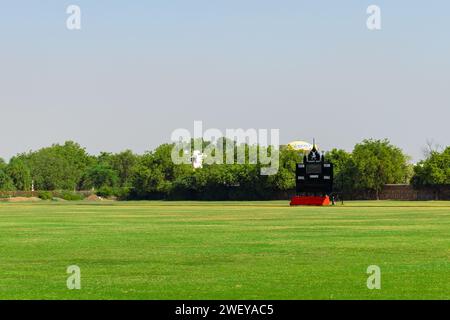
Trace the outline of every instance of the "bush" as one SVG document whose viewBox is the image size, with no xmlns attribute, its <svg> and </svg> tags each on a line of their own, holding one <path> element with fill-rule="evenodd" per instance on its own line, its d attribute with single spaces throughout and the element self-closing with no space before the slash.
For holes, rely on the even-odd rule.
<svg viewBox="0 0 450 320">
<path fill-rule="evenodd" d="M 124 187 L 120 188 L 117 188 L 115 195 L 116 196 L 118 200 L 128 200 L 130 195 L 130 188 Z"/>
<path fill-rule="evenodd" d="M 38 193 L 38 197 L 43 200 L 49 200 L 53 199 L 53 195 L 52 192 L 48 191 L 41 191 Z"/>
<path fill-rule="evenodd" d="M 60 195 L 60 199 L 61 198 L 68 201 L 74 201 L 83 200 L 84 198 L 85 197 L 81 194 L 69 191 L 62 191 Z"/>
<path fill-rule="evenodd" d="M 129 194 L 129 189 L 125 187 L 121 188 L 116 188 L 105 186 L 101 188 L 96 192 L 97 197 L 98 196 L 104 198 L 109 198 L 114 197 L 120 200 L 125 200 L 128 198 Z"/>
<path fill-rule="evenodd" d="M 96 195 L 100 197 L 107 198 L 113 196 L 115 196 L 115 191 L 112 187 L 104 186 L 105 187 L 101 187 L 96 193 Z"/>
</svg>

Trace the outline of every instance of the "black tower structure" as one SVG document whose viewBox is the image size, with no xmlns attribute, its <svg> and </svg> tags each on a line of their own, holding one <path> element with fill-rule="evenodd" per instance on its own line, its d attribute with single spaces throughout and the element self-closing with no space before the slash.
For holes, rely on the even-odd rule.
<svg viewBox="0 0 450 320">
<path fill-rule="evenodd" d="M 330 195 L 333 189 L 333 164 L 325 160 L 325 156 L 320 154 L 314 142 L 312 150 L 308 154 L 304 156 L 303 163 L 297 164 L 296 171 L 296 193 L 300 196 L 319 196 L 324 197 Z"/>
</svg>

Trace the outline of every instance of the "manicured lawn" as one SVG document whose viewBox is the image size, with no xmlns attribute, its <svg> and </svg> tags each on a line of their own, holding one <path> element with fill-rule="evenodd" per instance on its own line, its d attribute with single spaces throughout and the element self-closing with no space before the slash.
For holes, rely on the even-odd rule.
<svg viewBox="0 0 450 320">
<path fill-rule="evenodd" d="M 0 204 L 0 299 L 399 299 L 403 298 L 424 299 L 450 299 L 450 202 L 350 202 L 342 206 L 321 208 L 289 207 L 287 201 L 277 202 L 207 202 L 53 203 L 49 202 L 31 203 Z M 81 290 L 68 290 L 66 286 L 66 267 L 77 264 L 81 269 Z M 381 269 L 382 290 L 369 290 L 366 286 L 368 265 L 378 265 Z"/>
</svg>

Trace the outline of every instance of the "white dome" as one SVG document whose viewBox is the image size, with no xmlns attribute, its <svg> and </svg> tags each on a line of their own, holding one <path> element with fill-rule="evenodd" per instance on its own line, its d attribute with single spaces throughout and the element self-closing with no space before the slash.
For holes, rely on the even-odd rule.
<svg viewBox="0 0 450 320">
<path fill-rule="evenodd" d="M 312 144 L 305 141 L 297 140 L 299 141 L 294 141 L 289 143 L 288 146 L 289 149 L 297 151 L 308 151 L 312 150 L 313 146 Z"/>
</svg>

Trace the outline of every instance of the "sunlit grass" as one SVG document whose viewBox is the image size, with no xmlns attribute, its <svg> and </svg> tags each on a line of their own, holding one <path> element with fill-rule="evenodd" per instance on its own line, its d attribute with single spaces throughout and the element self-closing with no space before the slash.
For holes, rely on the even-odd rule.
<svg viewBox="0 0 450 320">
<path fill-rule="evenodd" d="M 158 202 L 49 203 L 0 203 L 0 299 L 314 299 L 450 299 L 450 202 L 404 202 L 390 201 L 346 202 L 333 207 L 289 207 L 287 201 L 259 202 Z M 82 290 L 68 290 L 66 286 L 66 267 L 77 264 L 81 269 Z M 382 290 L 368 290 L 366 286 L 368 265 L 379 265 L 382 272 Z"/>
</svg>

